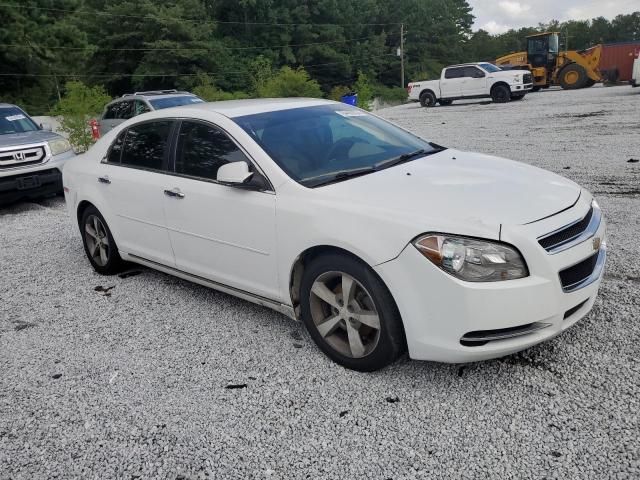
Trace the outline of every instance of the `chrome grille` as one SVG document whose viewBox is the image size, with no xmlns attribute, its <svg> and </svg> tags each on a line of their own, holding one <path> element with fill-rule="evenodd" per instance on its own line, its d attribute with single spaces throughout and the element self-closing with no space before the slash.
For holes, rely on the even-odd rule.
<svg viewBox="0 0 640 480">
<path fill-rule="evenodd" d="M 532 75 L 529 73 L 527 73 L 523 75 L 523 83 L 526 84 L 532 83 L 533 79 Z"/>
<path fill-rule="evenodd" d="M 42 163 L 46 160 L 46 151 L 43 145 L 37 145 L 35 146 L 23 146 L 23 147 L 0 151 L 0 169 L 17 168 Z"/>
<path fill-rule="evenodd" d="M 585 216 L 578 220 L 555 231 L 549 233 L 538 238 L 538 243 L 548 252 L 552 254 L 561 252 L 578 244 L 592 237 L 598 229 L 601 219 L 601 212 L 595 201 Z"/>
</svg>

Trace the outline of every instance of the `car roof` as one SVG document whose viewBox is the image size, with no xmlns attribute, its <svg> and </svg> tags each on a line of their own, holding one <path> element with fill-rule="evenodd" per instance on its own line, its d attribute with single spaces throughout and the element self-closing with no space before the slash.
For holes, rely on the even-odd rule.
<svg viewBox="0 0 640 480">
<path fill-rule="evenodd" d="M 0 103 L 0 108 L 21 108 L 17 106 L 17 105 L 5 103 Z"/>
<path fill-rule="evenodd" d="M 491 62 L 475 62 L 471 63 L 467 63 L 461 64 L 451 65 L 445 68 L 463 67 L 468 66 L 478 66 L 478 65 L 490 63 Z"/>
<path fill-rule="evenodd" d="M 194 97 L 198 96 L 189 92 L 182 91 L 161 93 L 160 91 L 156 92 L 137 92 L 130 94 L 125 94 L 113 100 L 110 104 L 125 100 L 144 99 L 150 100 L 151 99 L 162 99 L 178 97 L 185 96 L 190 96 Z"/>
<path fill-rule="evenodd" d="M 327 105 L 345 105 L 335 101 L 313 98 L 269 98 L 265 99 L 253 99 L 233 100 L 204 103 L 200 103 L 163 110 L 166 112 L 171 110 L 175 112 L 178 109 L 198 110 L 202 111 L 215 112 L 231 118 L 254 114 L 308 107 Z"/>
</svg>

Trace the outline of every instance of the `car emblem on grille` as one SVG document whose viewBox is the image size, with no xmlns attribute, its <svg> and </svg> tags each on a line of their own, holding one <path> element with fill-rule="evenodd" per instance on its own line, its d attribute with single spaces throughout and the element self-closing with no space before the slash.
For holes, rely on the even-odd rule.
<svg viewBox="0 0 640 480">
<path fill-rule="evenodd" d="M 15 152 L 13 155 L 13 156 L 16 161 L 23 161 L 25 160 L 25 156 L 24 152 Z"/>
<path fill-rule="evenodd" d="M 593 248 L 596 252 L 597 251 L 600 249 L 601 243 L 601 238 L 599 237 L 595 237 L 593 240 L 592 245 L 593 243 Z"/>
</svg>

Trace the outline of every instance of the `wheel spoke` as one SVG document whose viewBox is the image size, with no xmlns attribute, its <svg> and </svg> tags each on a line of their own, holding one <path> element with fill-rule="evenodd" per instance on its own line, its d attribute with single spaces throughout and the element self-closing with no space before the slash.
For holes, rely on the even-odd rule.
<svg viewBox="0 0 640 480">
<path fill-rule="evenodd" d="M 311 291 L 319 298 L 330 305 L 336 308 L 340 308 L 335 294 L 323 283 L 316 281 L 313 285 Z"/>
<path fill-rule="evenodd" d="M 342 293 L 343 301 L 345 305 L 349 305 L 353 299 L 356 285 L 353 279 L 349 276 L 343 274 L 341 279 L 342 283 Z"/>
<path fill-rule="evenodd" d="M 96 257 L 99 248 L 99 244 L 98 242 L 94 242 L 92 246 L 90 246 L 90 251 L 91 257 Z"/>
<path fill-rule="evenodd" d="M 85 226 L 85 232 L 94 239 L 97 239 L 97 232 L 93 229 L 91 225 L 87 223 Z"/>
<path fill-rule="evenodd" d="M 317 325 L 317 329 L 319 333 L 320 333 L 322 337 L 326 337 L 334 332 L 339 326 L 342 319 L 340 316 L 335 316 L 328 319 L 321 324 Z"/>
<path fill-rule="evenodd" d="M 368 326 L 379 331 L 380 327 L 380 321 L 379 317 L 376 313 L 369 311 L 363 311 L 361 312 L 352 314 L 353 318 L 359 321 L 363 324 Z"/>
<path fill-rule="evenodd" d="M 93 218 L 93 226 L 95 231 L 97 235 L 100 235 L 100 233 L 98 219 L 95 215 Z"/>
<path fill-rule="evenodd" d="M 102 244 L 99 249 L 100 254 L 100 258 L 103 263 L 103 265 L 107 263 L 108 259 L 106 246 L 102 246 Z"/>
<path fill-rule="evenodd" d="M 346 322 L 347 328 L 348 339 L 351 352 L 354 357 L 360 357 L 364 354 L 365 350 L 363 343 L 358 330 L 353 327 L 349 322 Z"/>
</svg>

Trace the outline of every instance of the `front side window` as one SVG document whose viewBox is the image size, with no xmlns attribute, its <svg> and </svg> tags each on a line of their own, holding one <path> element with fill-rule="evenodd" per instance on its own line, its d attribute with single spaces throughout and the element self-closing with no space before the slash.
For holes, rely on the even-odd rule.
<svg viewBox="0 0 640 480">
<path fill-rule="evenodd" d="M 108 106 L 107 107 L 103 117 L 103 119 L 116 119 L 117 117 L 118 103 L 114 104 L 112 104 Z"/>
<path fill-rule="evenodd" d="M 133 101 L 124 101 L 118 103 L 117 111 L 116 116 L 117 119 L 122 119 L 124 120 L 132 118 L 134 116 L 133 107 Z"/>
<path fill-rule="evenodd" d="M 212 125 L 189 121 L 184 121 L 181 126 L 179 135 L 175 163 L 175 172 L 179 174 L 213 180 L 217 179 L 217 171 L 223 165 L 231 162 L 244 161 L 251 165 L 247 158 L 234 142 L 222 131 Z"/>
<path fill-rule="evenodd" d="M 308 187 L 314 187 L 348 178 L 354 175 L 366 174 L 434 153 L 442 149 L 360 109 L 338 104 L 315 106 L 268 112 L 233 118 L 291 178 Z"/>
<path fill-rule="evenodd" d="M 156 170 L 163 170 L 167 154 L 169 138 L 172 124 L 172 121 L 157 121 L 155 122 L 147 122 L 130 127 L 125 136 L 121 158 L 121 163 L 128 166 Z"/>
<path fill-rule="evenodd" d="M 481 78 L 485 76 L 484 72 L 477 68 L 472 66 L 473 67 L 466 67 L 465 70 L 465 77 L 472 78 Z"/>
<path fill-rule="evenodd" d="M 23 111 L 16 107 L 10 107 L 6 108 L 0 108 L 0 135 L 9 134 L 21 133 L 39 130 L 38 125 L 27 115 Z"/>
</svg>

